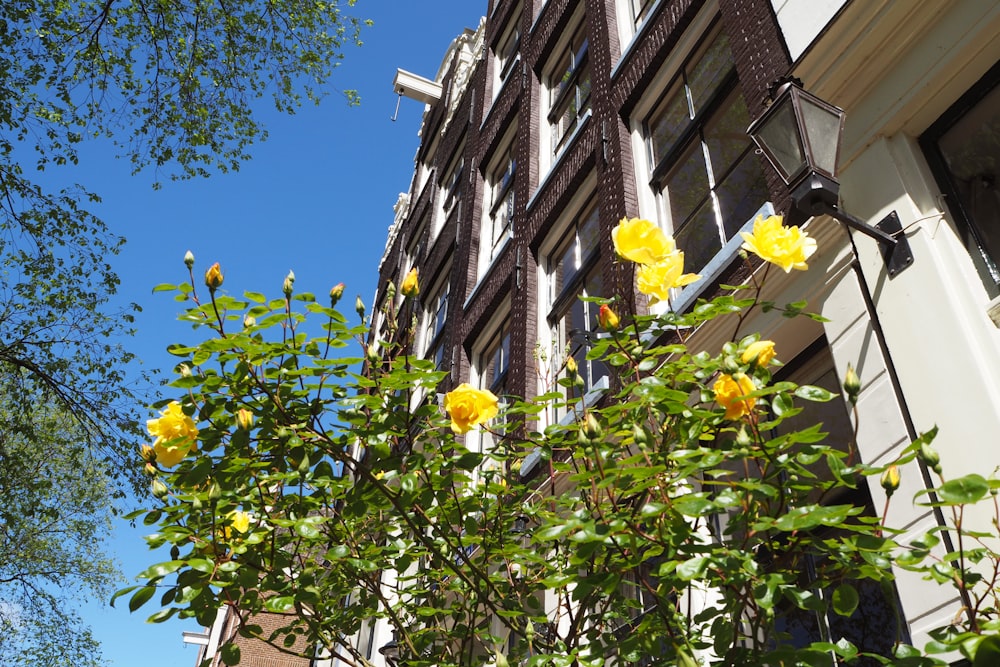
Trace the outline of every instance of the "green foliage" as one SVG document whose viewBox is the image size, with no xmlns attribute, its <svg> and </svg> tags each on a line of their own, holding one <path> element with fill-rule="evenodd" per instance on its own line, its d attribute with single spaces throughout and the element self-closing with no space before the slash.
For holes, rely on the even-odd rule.
<svg viewBox="0 0 1000 667">
<path fill-rule="evenodd" d="M 443 375 L 410 354 L 409 301 L 386 300 L 387 339 L 363 347 L 367 328 L 302 294 L 269 301 L 257 293 L 200 300 L 192 284 L 166 287 L 191 304 L 180 320 L 193 324 L 204 339 L 172 348 L 184 366 L 175 393 L 200 422 L 199 449 L 173 468 L 152 471 L 164 491 L 156 506 L 135 515 L 156 528 L 149 544 L 172 547 L 172 559 L 143 572 L 146 586 L 119 592 L 138 608 L 162 591 L 154 621 L 173 615 L 210 622 L 220 605 L 230 605 L 242 618 L 242 633 L 292 653 L 298 637 L 355 665 L 369 664 L 350 637 L 374 619 L 386 619 L 396 631 L 405 666 L 510 664 L 594 667 L 645 660 L 664 665 L 831 665 L 833 661 L 922 666 L 944 663 L 902 642 L 891 564 L 937 577 L 973 602 L 965 622 L 938 633 L 932 652 L 958 649 L 975 658 L 995 649 L 995 586 L 998 558 L 986 537 L 962 531 L 961 508 L 994 492 L 998 484 L 975 475 L 942 483 L 930 501 L 955 511 L 953 526 L 968 539 L 958 552 L 941 555 L 938 530 L 904 548 L 857 492 L 887 469 L 859 464 L 853 443 L 829 442 L 819 423 L 793 430 L 787 423 L 812 402 L 837 400 L 828 390 L 773 379 L 770 366 L 742 356 L 760 336 L 735 337 L 717 354 L 695 348 L 683 333 L 712 318 L 741 319 L 757 300 L 724 297 L 698 305 L 692 313 L 643 317 L 597 341 L 590 353 L 617 368 L 612 391 L 597 405 L 584 405 L 571 378 L 559 390 L 524 402 L 511 398 L 490 430 L 492 446 L 481 451 L 477 435 L 455 436 L 434 395 Z M 790 626 L 806 613 L 851 620 L 873 594 L 882 600 L 882 646 L 875 655 L 843 636 L 796 637 Z M 250 620 L 260 612 L 286 613 L 287 627 L 266 635 Z M 751 378 L 751 391 L 726 399 L 716 383 L 726 376 Z M 930 433 L 909 447 L 895 464 L 932 456 Z M 338 356 L 354 344 L 366 349 L 366 362 Z M 253 413 L 252 427 L 240 426 L 240 411 Z M 246 531 L 235 525 L 244 514 L 249 519 Z"/>
<path fill-rule="evenodd" d="M 22 433 L 4 428 L 0 437 L 0 553 L 0 665 L 41 664 L 57 666 L 97 665 L 98 645 L 69 602 L 75 597 L 106 597 L 117 578 L 117 570 L 109 558 L 102 555 L 111 529 L 107 504 L 111 486 L 107 466 L 89 452 L 78 424 L 57 406 L 42 404 L 33 407 L 31 432 Z"/>
<path fill-rule="evenodd" d="M 267 135 L 252 113 L 258 99 L 270 93 L 278 110 L 292 113 L 304 98 L 319 100 L 348 45 L 358 43 L 362 22 L 348 14 L 355 0 L 242 2 L 238 3 L 38 1 L 0 3 L 0 272 L 0 410 L 4 443 L 0 447 L 0 496 L 6 506 L 0 526 L 0 586 L 22 586 L 10 609 L 0 593 L 0 618 L 4 622 L 0 651 L 2 664 L 91 664 L 96 645 L 67 607 L 82 580 L 107 586 L 107 563 L 78 537 L 95 533 L 127 492 L 143 488 L 135 459 L 143 422 L 136 408 L 146 378 L 127 375 L 133 356 L 122 347 L 138 307 L 133 304 L 120 309 L 110 306 L 120 283 L 111 266 L 124 241 L 85 209 L 100 199 L 80 185 L 54 192 L 42 187 L 32 174 L 79 161 L 78 148 L 86 140 L 109 136 L 137 171 L 149 166 L 174 179 L 238 169 L 252 143 Z M 65 478 L 72 469 L 93 474 L 92 487 L 80 492 L 81 505 L 91 508 L 93 525 L 75 518 L 63 544 L 49 533 L 30 531 L 31 510 L 55 512 L 45 527 L 73 514 L 58 486 L 79 490 L 85 481 Z M 17 659 L 5 660 L 18 649 L 23 619 L 52 633 L 46 644 L 30 643 L 45 633 L 35 632 Z M 62 453 L 48 462 L 26 456 L 21 445 Z M 52 474 L 36 480 L 18 467 Z M 24 583 L 40 575 L 45 584 Z M 117 471 L 110 483 L 104 470 Z"/>
</svg>

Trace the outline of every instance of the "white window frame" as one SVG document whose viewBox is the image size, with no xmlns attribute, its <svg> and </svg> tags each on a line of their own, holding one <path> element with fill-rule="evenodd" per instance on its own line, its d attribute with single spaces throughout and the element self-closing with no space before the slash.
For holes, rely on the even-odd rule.
<svg viewBox="0 0 1000 667">
<path fill-rule="evenodd" d="M 500 400 L 501 406 L 505 405 L 507 392 L 506 383 L 510 368 L 510 305 L 509 301 L 499 308 L 484 329 L 484 333 L 478 337 L 478 341 L 473 350 L 473 360 L 471 378 L 472 383 L 475 387 L 493 392 Z M 487 455 L 492 449 L 494 436 L 480 428 L 475 430 L 475 442 L 470 442 L 467 435 L 467 446 L 471 449 Z M 489 378 L 485 375 L 498 351 L 504 367 L 499 379 Z M 482 466 L 485 470 L 494 467 L 485 459 Z M 506 338 L 506 346 L 502 343 Z M 504 385 L 503 391 L 499 385 Z"/>
<path fill-rule="evenodd" d="M 708 187 L 705 200 L 695 206 L 687 220 L 696 225 L 698 212 L 712 217 L 717 229 L 720 252 L 729 252 L 731 243 L 748 218 L 769 198 L 763 180 L 763 170 L 759 164 L 747 164 L 745 160 L 756 160 L 749 142 L 724 175 L 728 177 L 740 165 L 760 172 L 752 182 L 761 187 L 759 201 L 753 201 L 745 215 L 734 213 L 723 218 L 718 196 L 730 184 L 713 173 L 702 131 L 721 118 L 725 106 L 721 102 L 733 95 L 740 95 L 738 83 L 733 84 L 735 73 L 731 69 L 716 81 L 726 82 L 713 88 L 712 103 L 705 105 L 706 112 L 696 114 L 693 120 L 689 118 L 670 152 L 655 165 L 648 123 L 684 85 L 685 68 L 697 62 L 706 49 L 722 33 L 713 8 L 706 8 L 695 19 L 649 86 L 648 92 L 636 107 L 630 119 L 631 135 L 634 154 L 646 158 L 634 160 L 638 189 L 639 216 L 656 221 L 666 233 L 680 236 L 678 245 L 684 250 L 685 227 L 674 228 L 684 222 L 672 220 L 665 187 L 671 173 L 684 164 L 683 159 L 701 153 Z M 686 271 L 696 273 L 713 264 L 718 254 L 698 262 L 695 254 L 686 251 Z M 653 309 L 659 311 L 668 308 L 664 302 Z M 690 227 L 691 233 L 700 228 Z"/>
<path fill-rule="evenodd" d="M 517 170 L 516 147 L 517 124 L 515 121 L 508 129 L 486 168 L 486 195 L 483 199 L 485 208 L 481 227 L 478 276 L 480 280 L 488 271 L 493 262 L 502 252 L 513 236 L 513 220 L 516 207 Z"/>
<path fill-rule="evenodd" d="M 587 22 L 583 2 L 579 2 L 566 30 L 553 49 L 543 75 L 543 108 L 545 115 L 540 123 L 543 135 L 541 139 L 542 161 L 545 167 L 551 166 L 570 143 L 578 130 L 591 113 L 591 97 L 592 73 Z M 561 127 L 568 108 L 577 107 L 571 124 Z M 584 79 L 587 83 L 584 92 L 580 84 Z M 566 80 L 566 85 L 560 90 L 560 82 Z"/>
<path fill-rule="evenodd" d="M 435 370 L 450 372 L 450 361 L 445 344 L 445 332 L 448 316 L 450 285 L 450 266 L 445 266 L 439 273 L 430 290 L 427 291 L 428 297 L 422 300 L 423 310 L 421 319 L 420 354 L 421 358 L 435 361 Z"/>
<path fill-rule="evenodd" d="M 432 241 L 437 238 L 449 218 L 457 210 L 456 215 L 461 216 L 462 197 L 465 191 L 464 182 L 467 178 L 467 171 L 465 161 L 465 152 L 466 142 L 463 138 L 445 170 L 443 176 L 438 185 L 438 196 L 439 204 L 434 226 L 431 235 Z"/>
<path fill-rule="evenodd" d="M 596 175 L 592 173 L 587 176 L 576 197 L 570 203 L 561 217 L 548 233 L 545 241 L 540 248 L 538 316 L 539 328 L 538 372 L 539 394 L 559 389 L 556 381 L 565 376 L 565 353 L 569 337 L 565 327 L 565 318 L 586 288 L 588 277 L 600 272 L 600 221 L 595 217 L 597 236 L 594 248 L 582 249 L 578 235 L 580 223 L 599 211 L 599 201 L 596 191 Z M 578 373 L 585 378 L 585 386 L 576 390 L 577 396 L 602 387 L 602 378 L 608 378 L 608 369 L 599 369 L 599 363 L 578 358 Z M 571 281 L 572 286 L 564 286 L 560 293 L 556 295 L 555 271 L 558 262 L 569 247 L 574 248 L 576 271 Z M 578 302 L 583 304 L 584 317 L 596 322 L 597 304 L 590 302 Z M 602 333 L 595 327 L 590 327 L 588 331 L 577 333 L 583 340 L 588 336 L 599 337 Z M 552 424 L 561 417 L 563 412 L 546 415 Z M 553 313 L 560 306 L 563 310 L 557 316 Z M 608 296 L 605 294 L 586 294 L 586 296 Z"/>
<path fill-rule="evenodd" d="M 519 3 L 517 7 L 510 16 L 508 24 L 504 26 L 500 36 L 493 48 L 494 64 L 493 91 L 493 100 L 497 98 L 500 92 L 509 80 L 515 77 L 519 69 L 518 65 L 521 61 L 520 51 L 521 35 L 521 17 L 523 5 Z"/>
</svg>

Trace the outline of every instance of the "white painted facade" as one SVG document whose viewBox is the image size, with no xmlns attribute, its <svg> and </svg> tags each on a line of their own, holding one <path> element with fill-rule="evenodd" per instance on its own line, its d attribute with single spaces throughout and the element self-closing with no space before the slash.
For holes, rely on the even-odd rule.
<svg viewBox="0 0 1000 667">
<path fill-rule="evenodd" d="M 791 73 L 801 78 L 806 89 L 847 111 L 840 175 L 842 209 L 873 224 L 892 211 L 898 214 L 916 260 L 913 265 L 890 280 L 875 241 L 855 234 L 859 255 L 898 378 L 898 388 L 918 433 L 939 426 L 936 446 L 949 479 L 975 472 L 988 477 L 1000 464 L 1000 409 L 1000 330 L 989 317 L 991 299 L 918 142 L 919 136 L 1000 60 L 1000 2 L 973 0 L 898 2 L 894 0 L 771 0 L 794 64 Z M 857 283 L 849 268 L 851 254 L 844 230 L 832 219 L 813 219 L 808 225 L 822 247 L 806 276 L 799 276 L 780 295 L 784 302 L 799 294 L 830 321 L 822 326 L 840 372 L 853 362 L 865 386 L 858 407 L 861 415 L 859 445 L 863 459 L 872 464 L 890 462 L 909 441 L 903 415 Z M 900 572 L 897 588 L 916 646 L 927 642 L 926 630 L 949 623 L 960 607 L 949 591 Z M 916 537 L 935 524 L 934 514 L 908 500 L 925 485 L 916 463 L 902 470 L 903 485 L 893 500 L 888 523 L 906 528 L 908 537 Z M 769 321 L 750 322 L 779 341 L 791 323 L 769 332 Z M 872 489 L 876 508 L 885 502 L 880 488 Z M 987 528 L 990 517 L 982 510 L 974 519 Z M 787 359 L 795 348 L 778 343 Z"/>
</svg>

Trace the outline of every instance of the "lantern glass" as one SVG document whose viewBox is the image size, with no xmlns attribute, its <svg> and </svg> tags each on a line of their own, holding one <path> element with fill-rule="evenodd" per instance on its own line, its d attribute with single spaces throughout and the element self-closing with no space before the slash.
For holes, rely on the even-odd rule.
<svg viewBox="0 0 1000 667">
<path fill-rule="evenodd" d="M 805 152 L 797 124 L 797 120 L 790 97 L 786 96 L 775 104 L 762 119 L 757 128 L 751 128 L 753 138 L 786 183 L 790 183 L 806 166 Z"/>
<path fill-rule="evenodd" d="M 837 161 L 840 143 L 843 112 L 836 108 L 808 95 L 798 95 L 799 107 L 806 139 L 807 149 L 811 156 L 810 163 L 813 169 L 831 178 L 835 178 L 837 169 Z"/>
</svg>

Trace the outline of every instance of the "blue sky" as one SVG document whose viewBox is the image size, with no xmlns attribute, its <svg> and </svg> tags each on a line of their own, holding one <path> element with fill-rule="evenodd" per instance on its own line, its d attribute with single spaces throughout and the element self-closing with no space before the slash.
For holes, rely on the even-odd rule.
<svg viewBox="0 0 1000 667">
<path fill-rule="evenodd" d="M 332 83 L 337 89 L 355 88 L 361 93 L 361 107 L 350 108 L 336 94 L 291 116 L 280 116 L 261 103 L 270 138 L 252 150 L 253 158 L 237 172 L 194 181 L 164 182 L 162 190 L 153 190 L 154 174 L 131 175 L 128 162 L 114 159 L 113 147 L 98 143 L 83 149 L 80 166 L 51 176 L 81 183 L 104 198 L 94 211 L 129 242 L 114 264 L 122 280 L 120 299 L 142 305 L 136 338 L 126 342 L 148 369 L 170 369 L 174 360 L 164 351 L 169 343 L 184 341 L 191 329 L 175 320 L 179 307 L 168 294 L 151 294 L 154 284 L 185 281 L 184 253 L 190 249 L 196 257 L 196 275 L 218 260 L 225 273 L 226 288 L 238 293 L 248 289 L 277 296 L 288 270 L 296 271 L 296 290 L 324 294 L 337 282 L 346 282 L 345 304 L 359 293 L 369 305 L 375 289 L 377 270 L 397 195 L 409 188 L 423 104 L 403 98 L 397 122 L 390 122 L 397 100 L 391 84 L 397 66 L 433 79 L 452 39 L 466 27 L 475 27 L 486 8 L 486 0 L 361 0 L 355 8 L 357 15 L 373 19 L 376 24 L 365 32 L 361 49 L 350 48 Z M 181 630 L 198 630 L 197 624 L 173 621 L 151 626 L 144 619 L 156 610 L 152 605 L 130 615 L 124 598 L 115 610 L 96 600 L 84 607 L 82 614 L 104 646 L 105 659 L 114 667 L 192 667 L 195 663 L 197 648 L 182 644 Z M 129 581 L 155 559 L 141 539 L 150 529 L 118 523 L 111 547 Z"/>
</svg>

